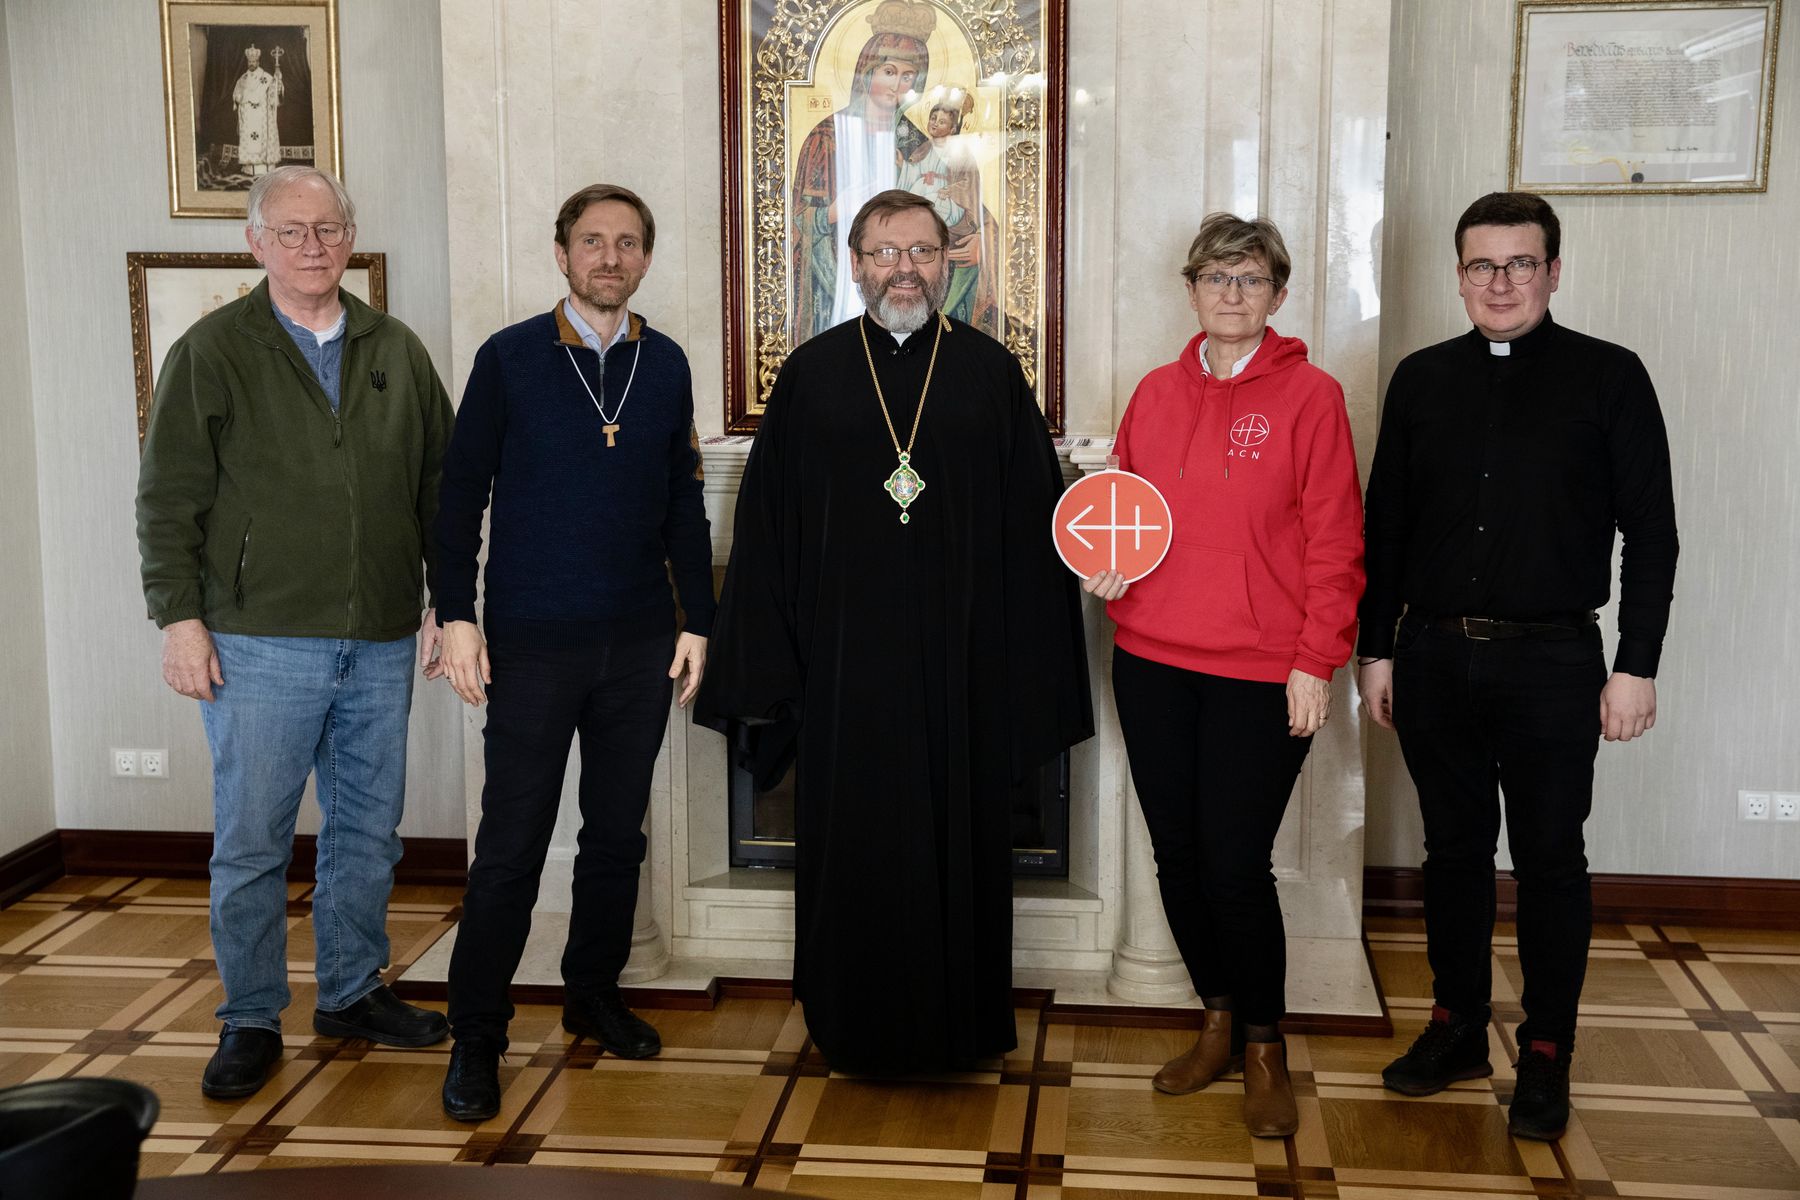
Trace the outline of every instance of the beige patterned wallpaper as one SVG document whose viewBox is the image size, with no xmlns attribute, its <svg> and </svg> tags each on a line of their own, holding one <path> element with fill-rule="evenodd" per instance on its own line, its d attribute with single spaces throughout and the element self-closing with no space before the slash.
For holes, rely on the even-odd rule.
<svg viewBox="0 0 1800 1200">
<path fill-rule="evenodd" d="M 10 282 L 0 290 L 0 493 L 0 611 L 6 614 L 5 632 L 0 639 L 0 761 L 0 856 L 55 828 L 51 776 L 52 751 L 48 716 L 43 597 L 38 524 L 37 468 L 25 315 L 27 295 L 14 283 L 23 275 L 23 252 L 19 233 L 17 173 L 6 11 L 0 7 L 0 278 Z"/>
</svg>

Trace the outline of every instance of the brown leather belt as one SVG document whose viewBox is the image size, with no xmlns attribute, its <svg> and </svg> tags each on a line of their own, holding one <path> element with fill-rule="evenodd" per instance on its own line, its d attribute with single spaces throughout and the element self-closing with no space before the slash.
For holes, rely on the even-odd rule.
<svg viewBox="0 0 1800 1200">
<path fill-rule="evenodd" d="M 1583 614 L 1570 614 L 1546 621 L 1516 621 L 1474 616 L 1443 616 L 1430 619 L 1429 624 L 1436 629 L 1475 640 L 1502 640 L 1538 636 L 1565 637 L 1577 634 L 1596 623 L 1597 613 L 1590 612 Z"/>
</svg>

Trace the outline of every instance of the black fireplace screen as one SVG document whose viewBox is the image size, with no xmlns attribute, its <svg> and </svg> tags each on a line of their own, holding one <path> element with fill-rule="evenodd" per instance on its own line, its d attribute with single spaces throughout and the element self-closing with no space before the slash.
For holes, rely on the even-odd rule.
<svg viewBox="0 0 1800 1200">
<path fill-rule="evenodd" d="M 1065 753 L 1011 789 L 1014 875 L 1067 878 L 1069 815 L 1069 755 Z M 757 790 L 752 773 L 735 765 L 731 771 L 730 798 L 731 865 L 735 867 L 793 867 L 795 858 L 796 831 L 793 769 L 769 790 Z"/>
</svg>

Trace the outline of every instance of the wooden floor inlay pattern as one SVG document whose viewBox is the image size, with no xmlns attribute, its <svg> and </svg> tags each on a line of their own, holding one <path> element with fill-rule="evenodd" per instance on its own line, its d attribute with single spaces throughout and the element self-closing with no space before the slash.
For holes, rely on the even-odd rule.
<svg viewBox="0 0 1800 1200">
<path fill-rule="evenodd" d="M 1505 1133 L 1519 978 L 1513 930 L 1502 925 L 1495 942 L 1494 1075 L 1418 1101 L 1384 1091 L 1379 1073 L 1429 1019 L 1429 971 L 1419 922 L 1371 917 L 1368 935 L 1395 1026 L 1393 1038 L 1292 1036 L 1288 1047 L 1303 1124 L 1285 1143 L 1248 1137 L 1237 1076 L 1186 1098 L 1155 1093 L 1148 1077 L 1191 1036 L 1180 1030 L 1058 1021 L 1054 1014 L 1019 1011 L 1020 1049 L 971 1073 L 894 1083 L 832 1075 L 809 1041 L 800 1011 L 782 999 L 725 998 L 713 1010 L 644 1010 L 666 1044 L 657 1060 L 620 1061 L 563 1032 L 556 1008 L 522 1007 L 504 1068 L 501 1114 L 476 1127 L 446 1119 L 438 1102 L 448 1047 L 406 1051 L 311 1036 L 310 884 L 291 884 L 287 1056 L 271 1084 L 245 1103 L 202 1098 L 197 1079 L 215 1043 L 220 989 L 208 942 L 204 882 L 70 876 L 0 912 L 0 1086 L 83 1074 L 143 1081 L 162 1097 L 162 1118 L 143 1150 L 145 1176 L 376 1162 L 548 1165 L 683 1176 L 819 1197 L 908 1200 L 1124 1200 L 1128 1198 L 1281 1196 L 1305 1200 L 1413 1200 L 1616 1197 L 1650 1200 L 1771 1200 L 1800 1197 L 1800 932 L 1636 925 L 1597 928 L 1572 1079 L 1574 1121 L 1557 1145 L 1513 1140 Z M 397 888 L 388 923 L 396 977 L 453 925 L 459 895 L 453 889 Z"/>
</svg>

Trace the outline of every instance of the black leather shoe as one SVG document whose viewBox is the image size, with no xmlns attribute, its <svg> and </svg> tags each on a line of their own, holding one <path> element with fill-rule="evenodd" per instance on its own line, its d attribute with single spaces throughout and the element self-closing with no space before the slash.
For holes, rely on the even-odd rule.
<svg viewBox="0 0 1800 1200">
<path fill-rule="evenodd" d="M 1433 1007 L 1431 1021 L 1405 1054 L 1388 1065 L 1382 1073 L 1384 1087 L 1409 1096 L 1428 1096 L 1441 1091 L 1453 1082 L 1490 1076 L 1493 1070 L 1489 1058 L 1486 1022 L 1459 1020 L 1440 1007 Z"/>
<path fill-rule="evenodd" d="M 562 1016 L 563 1027 L 571 1034 L 592 1038 L 606 1050 L 622 1058 L 635 1059 L 652 1057 L 660 1052 L 661 1042 L 657 1030 L 630 1011 L 617 988 L 604 991 L 568 994 Z"/>
<path fill-rule="evenodd" d="M 1565 1133 L 1569 1115 L 1569 1060 L 1567 1055 L 1544 1043 L 1535 1042 L 1521 1055 L 1516 1067 L 1516 1084 L 1509 1110 L 1509 1132 L 1512 1136 L 1553 1142 Z"/>
<path fill-rule="evenodd" d="M 501 1092 L 497 1069 L 502 1051 L 497 1043 L 487 1038 L 473 1037 L 458 1040 L 454 1043 L 442 1090 L 442 1103 L 446 1114 L 459 1121 L 478 1122 L 493 1118 L 499 1112 Z"/>
<path fill-rule="evenodd" d="M 386 985 L 381 985 L 347 1008 L 332 1012 L 315 1009 L 313 1023 L 315 1031 L 321 1035 L 341 1037 L 360 1037 L 385 1045 L 400 1047 L 417 1047 L 436 1044 L 448 1036 L 448 1024 L 443 1014 L 407 1004 L 396 997 Z"/>
<path fill-rule="evenodd" d="M 282 1060 L 282 1043 L 279 1033 L 264 1028 L 227 1026 L 221 1033 L 218 1048 L 206 1066 L 201 1083 L 201 1090 L 206 1097 L 217 1099 L 230 1099 L 246 1097 L 258 1091 L 267 1080 L 273 1067 Z"/>
</svg>

